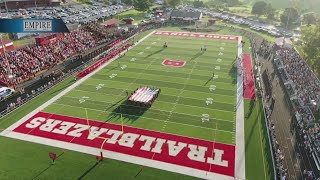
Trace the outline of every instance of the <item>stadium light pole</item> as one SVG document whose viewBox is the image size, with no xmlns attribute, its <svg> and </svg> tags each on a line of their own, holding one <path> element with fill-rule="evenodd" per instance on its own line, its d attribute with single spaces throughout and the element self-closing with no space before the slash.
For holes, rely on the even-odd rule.
<svg viewBox="0 0 320 180">
<path fill-rule="evenodd" d="M 10 80 L 10 82 L 13 77 L 13 75 L 9 74 L 9 69 L 8 58 L 7 60 L 5 45 L 3 43 L 3 38 L 2 40 L 3 35 L 4 34 L 0 33 L 0 38 L 2 49 L 3 54 L 4 52 L 4 57 L 6 62 L 6 66 L 8 70 L 7 75 L 7 76 Z"/>
<path fill-rule="evenodd" d="M 124 130 L 123 125 L 123 120 L 121 108 L 121 104 L 120 107 L 120 114 L 121 120 L 122 132 L 123 135 L 124 131 L 123 128 Z"/>
<path fill-rule="evenodd" d="M 4 0 L 6 10 L 7 16 L 8 18 L 8 10 L 6 2 L 6 0 Z"/>
<path fill-rule="evenodd" d="M 35 0 L 35 5 L 37 11 L 37 0 Z"/>
</svg>

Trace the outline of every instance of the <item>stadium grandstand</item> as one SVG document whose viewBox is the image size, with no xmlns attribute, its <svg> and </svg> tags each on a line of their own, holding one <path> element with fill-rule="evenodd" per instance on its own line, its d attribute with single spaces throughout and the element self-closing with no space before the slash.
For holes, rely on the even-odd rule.
<svg viewBox="0 0 320 180">
<path fill-rule="evenodd" d="M 47 7 L 60 6 L 61 1 L 59 0 L 43 0 L 39 1 L 35 0 L 4 0 L 0 2 L 0 8 L 3 9 L 22 9 L 34 7 Z"/>
</svg>

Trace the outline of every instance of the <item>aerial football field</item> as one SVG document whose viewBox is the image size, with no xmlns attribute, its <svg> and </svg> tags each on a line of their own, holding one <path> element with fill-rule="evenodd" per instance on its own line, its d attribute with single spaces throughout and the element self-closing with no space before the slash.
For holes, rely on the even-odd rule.
<svg viewBox="0 0 320 180">
<path fill-rule="evenodd" d="M 136 46 L 87 76 L 77 81 L 70 81 L 65 89 L 24 117 L 12 124 L 4 125 L 0 137 L 18 140 L 7 142 L 8 146 L 17 143 L 21 147 L 27 148 L 25 152 L 31 153 L 33 148 L 42 156 L 51 151 L 58 154 L 54 165 L 44 158 L 40 158 L 43 166 L 43 171 L 25 172 L 27 179 L 54 179 L 56 173 L 66 174 L 69 179 L 74 169 L 67 167 L 76 166 L 76 161 L 89 161 L 88 168 L 81 174 L 71 178 L 80 179 L 101 179 L 100 174 L 93 171 L 108 171 L 108 167 L 103 167 L 111 165 L 115 173 L 109 178 L 115 178 L 117 173 L 114 167 L 127 167 L 126 174 L 118 175 L 124 179 L 140 177 L 147 179 L 156 176 L 172 179 L 204 178 L 209 179 L 234 179 L 237 175 L 237 157 L 237 145 L 245 142 L 237 142 L 237 111 L 239 107 L 237 95 L 239 91 L 237 87 L 237 70 L 234 66 L 239 52 L 239 36 L 215 35 L 196 33 L 183 33 L 160 31 L 154 31 L 140 41 Z M 160 88 L 161 92 L 150 108 L 133 106 L 126 103 L 128 96 L 138 88 L 144 86 Z M 104 160 L 97 163 L 91 162 L 88 155 L 95 156 Z M 20 154 L 22 160 L 27 157 L 23 152 L 15 153 Z M 78 152 L 68 156 L 69 151 Z M 3 179 L 12 179 L 12 177 L 3 176 Z M 56 179 L 62 179 L 60 174 Z M 162 47 L 166 43 L 168 47 Z"/>
</svg>

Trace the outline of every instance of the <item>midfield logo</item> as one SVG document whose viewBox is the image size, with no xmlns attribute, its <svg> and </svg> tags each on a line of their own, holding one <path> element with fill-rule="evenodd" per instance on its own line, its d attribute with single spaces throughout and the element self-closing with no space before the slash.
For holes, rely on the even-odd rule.
<svg viewBox="0 0 320 180">
<path fill-rule="evenodd" d="M 162 65 L 166 66 L 181 67 L 185 66 L 186 62 L 184 61 L 182 61 L 170 60 L 167 59 L 163 61 L 162 64 Z"/>
</svg>

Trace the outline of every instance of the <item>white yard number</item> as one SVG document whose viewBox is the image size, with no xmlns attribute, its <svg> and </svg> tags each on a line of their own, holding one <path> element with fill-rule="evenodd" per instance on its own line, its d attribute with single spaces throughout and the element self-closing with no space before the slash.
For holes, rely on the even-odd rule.
<svg viewBox="0 0 320 180">
<path fill-rule="evenodd" d="M 222 59 L 219 58 L 218 60 L 217 58 L 217 62 L 222 62 Z"/>
<path fill-rule="evenodd" d="M 208 105 L 213 103 L 213 98 L 207 98 L 206 103 Z"/>
<path fill-rule="evenodd" d="M 121 66 L 122 71 L 123 70 L 127 68 L 127 65 L 122 65 L 124 66 Z"/>
<path fill-rule="evenodd" d="M 218 75 L 214 75 L 213 79 L 218 79 Z"/>
<path fill-rule="evenodd" d="M 141 55 L 145 53 L 144 52 L 140 52 L 137 54 Z"/>
<path fill-rule="evenodd" d="M 210 85 L 209 90 L 212 91 L 216 90 L 216 86 L 214 85 Z"/>
<path fill-rule="evenodd" d="M 156 44 L 156 42 L 152 42 L 151 44 Z"/>
<path fill-rule="evenodd" d="M 221 49 L 223 52 L 224 48 L 225 47 L 220 47 L 220 51 Z"/>
<path fill-rule="evenodd" d="M 218 55 L 221 56 L 224 54 L 221 52 L 220 51 Z"/>
<path fill-rule="evenodd" d="M 208 122 L 209 120 L 209 114 L 202 114 L 202 119 L 201 117 L 202 123 L 204 122 Z"/>
<path fill-rule="evenodd" d="M 115 78 L 117 75 L 118 74 L 113 74 L 109 76 L 111 79 Z"/>
<path fill-rule="evenodd" d="M 130 62 L 131 61 L 132 62 L 136 61 L 136 58 L 131 58 Z"/>
<path fill-rule="evenodd" d="M 146 49 L 150 49 L 152 47 L 147 46 L 149 47 L 144 48 Z"/>
<path fill-rule="evenodd" d="M 88 99 L 90 98 L 88 97 L 86 97 L 84 96 L 80 98 L 79 101 L 80 104 L 83 103 Z"/>
<path fill-rule="evenodd" d="M 220 70 L 220 66 L 215 66 L 215 70 Z"/>
<path fill-rule="evenodd" d="M 99 84 L 96 86 L 96 90 L 98 90 L 102 88 L 103 86 L 104 88 L 104 84 Z"/>
</svg>

